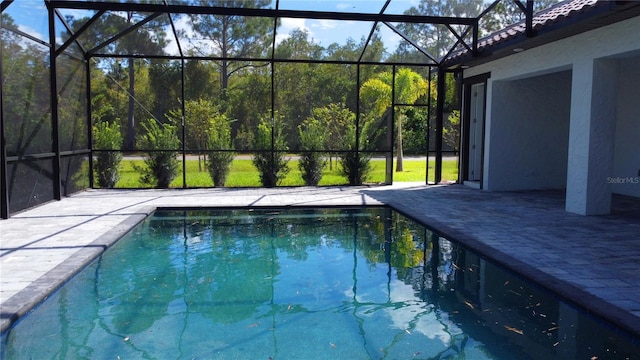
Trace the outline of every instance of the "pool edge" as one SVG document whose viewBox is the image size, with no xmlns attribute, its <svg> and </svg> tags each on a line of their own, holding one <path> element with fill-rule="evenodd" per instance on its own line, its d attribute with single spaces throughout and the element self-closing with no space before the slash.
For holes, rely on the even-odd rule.
<svg viewBox="0 0 640 360">
<path fill-rule="evenodd" d="M 600 319 L 639 339 L 640 339 L 640 318 L 632 313 L 573 284 L 552 275 L 512 256 L 497 248 L 487 244 L 481 240 L 453 228 L 432 217 L 419 213 L 412 213 L 411 209 L 405 208 L 400 204 L 390 202 L 386 205 L 432 230 L 451 241 L 457 242 L 507 270 L 525 278 L 550 291 L 565 301 L 574 305 L 591 315 Z"/>
<path fill-rule="evenodd" d="M 508 270 L 536 282 L 540 286 L 551 291 L 564 300 L 574 304 L 590 314 L 603 320 L 640 339 L 640 317 L 634 316 L 630 312 L 576 286 L 522 261 L 470 235 L 455 229 L 436 219 L 394 201 L 381 201 L 377 204 L 327 205 L 325 207 L 372 207 L 381 206 L 391 208 L 415 220 L 450 240 L 458 242 Z M 174 205 L 144 206 L 91 243 L 72 255 L 68 259 L 4 302 L 0 316 L 0 333 L 3 334 L 21 318 L 42 302 L 50 295 L 134 227 L 158 209 L 177 209 L 228 208 L 238 209 L 247 208 L 279 208 L 320 207 L 316 205 L 248 205 L 234 206 L 188 205 L 172 204 Z"/>
<path fill-rule="evenodd" d="M 156 210 L 157 206 L 144 206 L 90 243 L 69 256 L 65 261 L 59 264 L 23 289 L 3 302 L 0 317 L 0 334 L 4 335 L 14 324 L 49 297 L 53 293 L 121 238 L 134 227 L 145 219 Z"/>
</svg>

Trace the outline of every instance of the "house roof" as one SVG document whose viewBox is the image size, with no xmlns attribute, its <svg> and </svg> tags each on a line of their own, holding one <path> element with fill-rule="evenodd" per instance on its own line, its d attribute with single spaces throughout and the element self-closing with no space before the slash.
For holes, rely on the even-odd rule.
<svg viewBox="0 0 640 360">
<path fill-rule="evenodd" d="M 515 52 L 541 45 L 636 16 L 640 16 L 640 1 L 566 0 L 534 14 L 532 20 L 532 33 L 527 35 L 525 19 L 478 40 L 477 49 L 475 53 L 466 48 L 454 52 L 441 63 L 446 67 L 455 67 L 461 65 L 472 66 L 512 54 Z"/>
</svg>

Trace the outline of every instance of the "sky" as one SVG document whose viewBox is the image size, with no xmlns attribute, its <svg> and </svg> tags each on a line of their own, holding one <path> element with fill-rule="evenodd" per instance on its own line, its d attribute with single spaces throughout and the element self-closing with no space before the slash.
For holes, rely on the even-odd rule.
<svg viewBox="0 0 640 360">
<path fill-rule="evenodd" d="M 367 22 L 319 20 L 297 19 L 283 19 L 279 32 L 285 34 L 297 28 L 307 31 L 311 38 L 322 45 L 327 46 L 332 43 L 344 44 L 346 38 L 350 37 L 357 41 L 369 35 L 372 24 Z M 350 1 L 338 0 L 311 1 L 307 0 L 281 0 L 280 9 L 295 9 L 319 11 L 350 12 L 379 13 L 384 4 L 383 0 L 355 0 Z M 387 14 L 401 14 L 412 6 L 418 6 L 419 0 L 392 0 L 386 11 Z M 399 40 L 398 36 L 388 31 L 383 38 L 386 45 L 395 45 L 391 50 L 395 49 Z"/>
<path fill-rule="evenodd" d="M 279 42 L 286 38 L 290 32 L 296 29 L 305 30 L 315 42 L 325 47 L 333 43 L 344 44 L 349 37 L 357 42 L 368 36 L 372 26 L 370 22 L 341 21 L 282 18 L 277 40 Z M 17 0 L 7 8 L 6 12 L 16 20 L 21 30 L 43 40 L 48 40 L 47 13 L 43 0 Z M 321 11 L 378 13 L 384 4 L 384 0 L 280 0 L 280 9 Z M 420 0 L 393 0 L 385 13 L 400 14 L 412 6 L 417 6 Z M 388 52 L 393 52 L 401 39 L 395 33 L 383 26 L 382 37 Z M 63 14 L 79 17 L 90 16 L 93 12 L 64 10 Z M 177 53 L 175 41 L 167 48 L 172 53 Z M 185 27 L 186 19 L 176 21 L 176 27 Z"/>
</svg>

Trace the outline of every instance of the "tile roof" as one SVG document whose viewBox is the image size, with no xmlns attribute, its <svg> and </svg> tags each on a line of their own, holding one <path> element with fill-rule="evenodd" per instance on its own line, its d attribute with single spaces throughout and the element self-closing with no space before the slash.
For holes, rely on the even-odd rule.
<svg viewBox="0 0 640 360">
<path fill-rule="evenodd" d="M 583 12 L 596 5 L 597 0 L 570 0 L 559 3 L 552 7 L 541 11 L 535 14 L 532 21 L 534 30 L 539 30 L 548 25 L 562 21 L 578 13 Z M 524 34 L 526 30 L 525 21 L 523 20 L 480 40 L 477 47 L 491 46 L 494 43 L 520 34 Z"/>
<path fill-rule="evenodd" d="M 611 9 L 611 1 L 595 0 L 565 0 L 547 9 L 542 10 L 534 14 L 532 21 L 533 30 L 537 32 L 544 31 L 550 28 L 555 28 L 560 26 L 565 23 L 570 23 L 575 18 L 583 14 L 591 12 L 596 8 L 600 8 Z M 481 52 L 508 42 L 516 38 L 526 36 L 526 25 L 524 19 L 519 22 L 491 34 L 478 40 L 477 50 Z M 470 52 L 466 49 L 462 49 L 453 52 L 444 62 L 456 62 L 463 58 L 467 59 L 471 57 Z"/>
</svg>

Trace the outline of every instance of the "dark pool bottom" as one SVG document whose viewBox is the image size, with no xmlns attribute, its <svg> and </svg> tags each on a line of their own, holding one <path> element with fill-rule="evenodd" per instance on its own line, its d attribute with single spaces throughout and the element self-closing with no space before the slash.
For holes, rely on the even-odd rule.
<svg viewBox="0 0 640 360">
<path fill-rule="evenodd" d="M 479 359 L 631 359 L 640 358 L 640 341 L 610 325 L 592 317 L 557 297 L 448 240 L 387 207 L 344 208 L 223 210 L 161 210 L 153 214 L 2 336 L 2 358 L 181 359 L 430 359 L 434 358 Z"/>
</svg>

